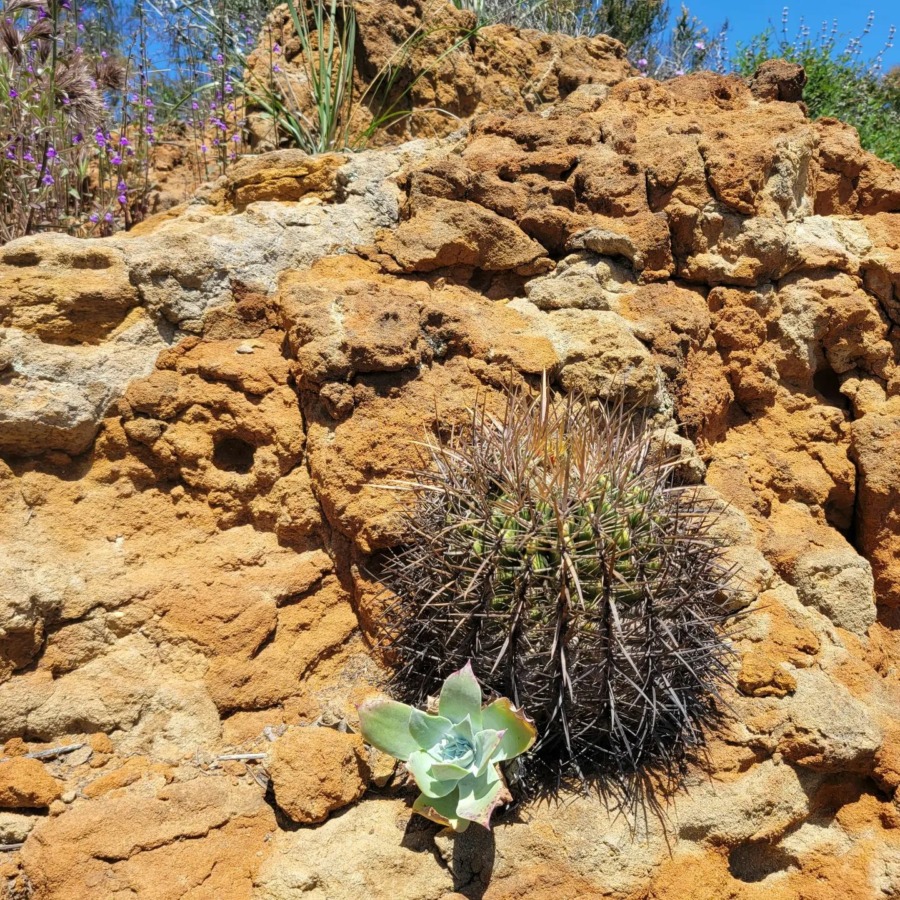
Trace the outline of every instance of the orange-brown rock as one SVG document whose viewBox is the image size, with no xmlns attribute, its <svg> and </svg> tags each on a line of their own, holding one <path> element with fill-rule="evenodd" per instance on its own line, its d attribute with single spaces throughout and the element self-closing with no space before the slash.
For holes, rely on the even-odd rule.
<svg viewBox="0 0 900 900">
<path fill-rule="evenodd" d="M 291 728 L 276 741 L 268 762 L 268 770 L 272 780 L 276 804 L 294 821 L 303 824 L 323 822 L 331 813 L 358 800 L 366 790 L 370 774 L 366 754 L 362 740 L 358 735 L 345 733 L 326 727 Z"/>
<path fill-rule="evenodd" d="M 90 799 L 99 797 L 111 791 L 126 787 L 136 782 L 148 774 L 161 775 L 167 782 L 173 780 L 170 767 L 153 763 L 145 757 L 138 757 L 127 758 L 122 765 L 110 771 L 105 772 L 85 786 L 82 790 L 83 795 Z"/>
<path fill-rule="evenodd" d="M 37 895 L 48 900 L 69 900 L 101 892 L 111 896 L 124 893 L 141 894 L 155 900 L 178 900 L 188 895 L 207 900 L 250 900 L 252 878 L 260 863 L 266 837 L 274 830 L 274 817 L 255 784 L 231 784 L 226 777 L 200 777 L 183 783 L 168 785 L 158 779 L 145 779 L 124 790 L 76 806 L 60 817 L 48 819 L 33 831 L 22 854 L 23 865 Z"/>
<path fill-rule="evenodd" d="M 33 809 L 46 808 L 61 795 L 60 783 L 50 775 L 42 763 L 37 759 L 22 757 L 15 757 L 0 762 L 0 808 L 19 809 Z"/>
<path fill-rule="evenodd" d="M 17 249 L 15 244 L 0 250 L 0 326 L 22 329 L 54 344 L 95 344 L 108 337 L 114 329 L 123 323 L 128 313 L 139 301 L 137 291 L 130 281 L 128 269 L 122 254 L 113 248 L 101 245 L 89 248 L 81 241 L 57 235 L 45 240 L 40 248 Z"/>
</svg>

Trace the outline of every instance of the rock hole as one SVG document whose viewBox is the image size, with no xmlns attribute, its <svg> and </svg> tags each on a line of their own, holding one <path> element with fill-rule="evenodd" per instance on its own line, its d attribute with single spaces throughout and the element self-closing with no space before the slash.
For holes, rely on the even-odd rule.
<svg viewBox="0 0 900 900">
<path fill-rule="evenodd" d="M 225 437 L 216 441 L 213 456 L 213 464 L 221 470 L 243 474 L 248 473 L 253 466 L 256 448 L 251 444 L 239 438 L 233 437 Z"/>
<path fill-rule="evenodd" d="M 111 268 L 113 264 L 112 260 L 107 254 L 98 252 L 89 252 L 76 255 L 71 258 L 70 263 L 73 269 L 102 270 Z"/>
<path fill-rule="evenodd" d="M 7 250 L 2 257 L 2 262 L 8 265 L 19 267 L 26 267 L 37 266 L 41 261 L 40 257 L 35 251 L 22 249 L 24 250 Z"/>
<path fill-rule="evenodd" d="M 849 403 L 847 399 L 841 392 L 841 383 L 839 375 L 829 366 L 825 366 L 813 374 L 813 385 L 815 390 L 831 405 L 837 408 L 845 410 L 849 409 Z"/>
<path fill-rule="evenodd" d="M 759 883 L 774 874 L 785 871 L 796 863 L 793 856 L 781 848 L 767 843 L 749 843 L 737 846 L 729 853 L 729 870 L 733 877 L 745 883 Z"/>
</svg>

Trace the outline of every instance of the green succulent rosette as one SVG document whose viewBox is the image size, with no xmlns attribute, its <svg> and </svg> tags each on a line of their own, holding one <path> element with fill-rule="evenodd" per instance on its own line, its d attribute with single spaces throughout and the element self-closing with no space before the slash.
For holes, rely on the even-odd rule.
<svg viewBox="0 0 900 900">
<path fill-rule="evenodd" d="M 464 831 L 472 821 L 489 828 L 491 815 L 496 806 L 511 799 L 498 764 L 526 752 L 536 740 L 536 729 L 531 720 L 503 697 L 483 707 L 481 688 L 469 663 L 447 678 L 440 693 L 437 714 L 430 714 L 393 700 L 379 699 L 365 702 L 359 708 L 362 735 L 368 743 L 405 763 L 421 792 L 413 807 L 415 811 L 458 832 Z"/>
</svg>

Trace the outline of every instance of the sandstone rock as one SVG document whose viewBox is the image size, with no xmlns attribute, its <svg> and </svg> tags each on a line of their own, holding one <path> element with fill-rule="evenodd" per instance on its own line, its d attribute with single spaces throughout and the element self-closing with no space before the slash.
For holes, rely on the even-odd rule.
<svg viewBox="0 0 900 900">
<path fill-rule="evenodd" d="M 750 88 L 754 95 L 761 100 L 789 102 L 800 102 L 803 97 L 803 89 L 808 78 L 802 66 L 781 59 L 765 60 L 750 79 Z"/>
<path fill-rule="evenodd" d="M 50 775 L 38 759 L 18 757 L 0 763 L 0 808 L 17 809 L 27 809 L 47 807 L 61 795 L 60 784 Z"/>
<path fill-rule="evenodd" d="M 250 898 L 252 877 L 260 863 L 266 837 L 274 830 L 274 818 L 257 785 L 233 785 L 224 777 L 204 777 L 166 786 L 162 780 L 146 779 L 121 792 L 115 792 L 88 803 L 78 804 L 61 816 L 43 821 L 31 834 L 22 852 L 23 867 L 39 896 L 54 900 L 90 895 L 101 884 L 104 894 L 139 893 L 160 900 L 175 900 L 191 894 L 199 898 Z"/>
<path fill-rule="evenodd" d="M 412 828 L 405 834 L 408 817 L 407 807 L 401 801 L 373 798 L 350 808 L 344 815 L 333 817 L 316 829 L 278 833 L 270 854 L 254 879 L 255 896 L 262 900 L 327 900 L 349 900 L 363 896 L 404 900 L 429 900 L 451 889 L 453 883 L 445 867 L 436 860 L 432 851 L 431 828 Z"/>
<path fill-rule="evenodd" d="M 898 567 L 898 536 L 900 532 L 900 487 L 896 475 L 900 461 L 900 415 L 891 413 L 879 414 L 870 413 L 854 423 L 852 427 L 852 451 L 860 471 L 859 526 L 860 547 L 872 564 L 880 603 L 895 607 L 900 605 L 900 571 Z"/>
<path fill-rule="evenodd" d="M 126 322 L 125 327 L 110 340 L 102 344 L 66 347 L 48 343 L 17 329 L 0 330 L 0 340 L 12 361 L 0 386 L 0 450 L 6 454 L 29 455 L 55 450 L 71 454 L 84 453 L 96 435 L 100 420 L 113 400 L 120 395 L 131 381 L 146 374 L 152 369 L 154 358 L 166 345 L 155 326 L 138 312 Z"/>
<path fill-rule="evenodd" d="M 523 109 L 560 100 L 582 85 L 612 86 L 634 72 L 622 44 L 606 36 L 575 37 L 562 33 L 547 35 L 497 24 L 480 27 L 478 40 L 467 40 L 476 24 L 471 12 L 440 4 L 426 4 L 415 0 L 398 4 L 365 3 L 357 12 L 358 30 L 356 83 L 365 83 L 389 65 L 398 69 L 383 101 L 385 109 L 394 110 L 411 104 L 417 115 L 402 118 L 390 131 L 405 137 L 417 135 L 445 135 L 457 129 L 457 119 L 503 108 Z M 247 64 L 261 79 L 267 79 L 267 59 L 275 41 L 284 49 L 282 77 L 302 85 L 301 47 L 286 9 L 275 9 L 270 15 L 262 46 L 251 54 Z M 272 149 L 271 136 L 262 117 L 251 111 L 251 128 L 262 149 Z M 354 136 L 368 127 L 372 114 L 363 106 L 356 110 L 351 124 Z M 376 130 L 374 140 L 384 142 L 385 134 Z"/>
<path fill-rule="evenodd" d="M 146 775 L 161 775 L 168 784 L 173 778 L 170 767 L 164 765 L 154 764 L 146 758 L 136 756 L 125 760 L 123 765 L 111 771 L 107 771 L 86 785 L 82 791 L 85 797 L 91 799 L 99 797 L 111 791 L 126 787 L 136 782 Z"/>
<path fill-rule="evenodd" d="M 411 147 L 399 152 L 356 157 L 337 169 L 340 157 L 314 163 L 290 150 L 262 163 L 251 161 L 236 171 L 234 182 L 226 178 L 210 198 L 199 198 L 179 216 L 169 216 L 129 236 L 82 241 L 60 235 L 24 238 L 6 247 L 0 270 L 0 368 L 9 372 L 0 385 L 0 452 L 23 456 L 57 449 L 73 455 L 84 452 L 95 437 L 102 417 L 131 381 L 149 373 L 158 354 L 182 331 L 197 332 L 205 313 L 229 303 L 242 291 L 272 292 L 279 268 L 302 265 L 330 252 L 371 242 L 377 229 L 396 222 L 399 193 L 388 177 L 406 160 L 425 149 Z M 285 202 L 305 192 L 322 193 L 323 178 L 333 182 L 324 199 L 333 198 L 335 182 L 341 180 L 344 202 L 301 207 Z M 32 299 L 27 303 L 11 302 L 21 294 Z"/>
<path fill-rule="evenodd" d="M 837 625 L 864 636 L 876 618 L 874 583 L 870 563 L 848 547 L 845 552 L 828 550 L 805 554 L 798 558 L 794 568 L 793 579 L 801 601 L 815 607 Z"/>
<path fill-rule="evenodd" d="M 778 746 L 784 757 L 802 766 L 821 772 L 854 772 L 867 773 L 871 771 L 875 754 L 881 744 L 882 734 L 871 713 L 841 685 L 811 669 L 796 673 L 797 687 L 790 707 L 789 720 L 780 730 Z M 840 716 L 835 716 L 834 709 L 840 709 Z"/>
<path fill-rule="evenodd" d="M 90 242 L 60 234 L 49 234 L 11 242 L 0 250 L 0 326 L 24 331 L 52 344 L 96 344 L 109 336 L 125 319 L 129 311 L 138 304 L 138 295 L 129 278 L 129 272 L 122 252 L 109 244 L 98 241 Z"/>
<path fill-rule="evenodd" d="M 401 272 L 431 272 L 436 270 L 463 267 L 492 272 L 511 271 L 520 275 L 534 275 L 553 267 L 540 245 L 507 220 L 474 204 L 456 203 L 433 198 L 396 229 L 381 233 L 379 240 L 379 249 L 395 260 Z"/>
<path fill-rule="evenodd" d="M 35 825 L 39 821 L 38 817 L 21 813 L 0 811 L 0 845 L 23 843 Z"/>
<path fill-rule="evenodd" d="M 358 800 L 365 791 L 369 778 L 367 758 L 361 738 L 357 735 L 347 734 L 328 727 L 289 728 L 275 743 L 268 764 L 277 804 L 293 821 L 305 824 L 322 822 L 333 812 Z"/>
</svg>

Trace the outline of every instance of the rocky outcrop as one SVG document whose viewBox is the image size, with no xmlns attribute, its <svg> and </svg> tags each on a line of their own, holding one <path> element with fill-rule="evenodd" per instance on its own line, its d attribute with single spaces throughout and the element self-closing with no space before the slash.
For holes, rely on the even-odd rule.
<svg viewBox="0 0 900 900">
<path fill-rule="evenodd" d="M 0 814 L 0 842 L 25 845 L 2 859 L 0 892 L 49 900 L 87 896 L 258 898 L 616 897 L 620 898 L 892 896 L 900 891 L 900 789 L 897 436 L 900 431 L 900 174 L 864 152 L 844 125 L 809 121 L 795 99 L 796 71 L 771 68 L 752 85 L 707 73 L 660 84 L 633 76 L 612 44 L 577 44 L 595 63 L 558 54 L 557 40 L 498 30 L 497 44 L 547 65 L 547 105 L 501 104 L 476 60 L 494 51 L 473 37 L 473 88 L 487 109 L 453 137 L 312 160 L 292 150 L 251 159 L 182 207 L 111 240 L 29 237 L 0 249 L 0 521 L 0 731 L 6 766 L 40 768 L 46 793 Z M 355 705 L 384 684 L 386 662 L 368 640 L 379 608 L 377 552 L 402 540 L 396 474 L 415 462 L 422 434 L 463 424 L 476 400 L 499 410 L 504 384 L 536 384 L 545 371 L 556 386 L 607 399 L 623 392 L 646 413 L 684 478 L 722 511 L 716 526 L 741 574 L 734 688 L 723 698 L 727 713 L 678 791 L 659 791 L 660 812 L 636 820 L 590 795 L 529 804 L 457 839 L 410 815 L 408 785 L 386 760 L 366 755 L 353 735 Z M 37 761 L 22 754 L 63 745 L 77 748 Z"/>
<path fill-rule="evenodd" d="M 354 62 L 354 101 L 349 121 L 344 124 L 352 141 L 391 143 L 401 139 L 444 136 L 458 129 L 460 121 L 496 109 L 532 110 L 561 100 L 582 85 L 602 90 L 636 73 L 621 43 L 604 35 L 576 38 L 560 33 L 548 34 L 501 25 L 480 26 L 473 11 L 430 0 L 402 0 L 390 3 L 362 0 L 354 4 L 357 35 Z M 272 60 L 278 65 L 274 88 L 303 102 L 308 92 L 301 47 L 287 4 L 274 8 L 260 37 L 259 45 L 248 57 L 248 77 L 257 88 L 272 85 Z M 269 117 L 251 103 L 247 122 L 251 140 L 258 150 L 272 150 L 278 142 Z"/>
</svg>

